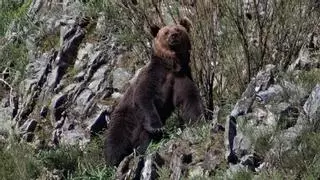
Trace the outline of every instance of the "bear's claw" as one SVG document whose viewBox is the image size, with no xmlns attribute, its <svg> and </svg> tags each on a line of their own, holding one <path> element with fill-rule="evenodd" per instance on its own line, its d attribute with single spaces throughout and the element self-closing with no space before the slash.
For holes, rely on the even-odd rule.
<svg viewBox="0 0 320 180">
<path fill-rule="evenodd" d="M 162 127 L 163 128 L 154 129 L 150 131 L 147 132 L 154 134 L 160 133 L 164 133 L 162 132 L 166 129 Z"/>
<path fill-rule="evenodd" d="M 150 126 L 145 126 L 145 128 L 148 132 L 153 134 L 154 133 L 159 133 L 163 132 L 165 128 L 163 127 L 158 128 L 154 128 Z"/>
</svg>

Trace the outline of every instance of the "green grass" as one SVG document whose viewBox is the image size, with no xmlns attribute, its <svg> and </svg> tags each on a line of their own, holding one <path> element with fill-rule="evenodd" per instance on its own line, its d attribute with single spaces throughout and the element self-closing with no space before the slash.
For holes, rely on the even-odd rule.
<svg viewBox="0 0 320 180">
<path fill-rule="evenodd" d="M 236 173 L 234 174 L 233 175 L 231 179 L 238 180 L 249 180 L 253 178 L 253 173 L 251 171 L 247 170 L 241 170 Z"/>
<path fill-rule="evenodd" d="M 54 33 L 56 34 L 48 34 L 43 37 L 39 42 L 38 46 L 41 47 L 41 51 L 44 52 L 50 51 L 52 49 L 57 49 L 59 45 L 60 39 L 60 34 L 58 33 Z"/>
<path fill-rule="evenodd" d="M 41 151 L 38 156 L 38 159 L 40 159 L 43 165 L 50 171 L 56 170 L 60 170 L 62 173 L 64 177 L 66 177 L 70 174 L 74 173 L 77 167 L 78 159 L 79 156 L 80 158 L 82 153 L 79 148 L 75 148 L 71 146 L 66 146 L 55 149 L 54 149 L 47 151 Z"/>
<path fill-rule="evenodd" d="M 90 166 L 92 167 L 88 167 L 81 172 L 78 172 L 75 176 L 71 175 L 68 179 L 73 180 L 103 180 L 114 179 L 115 169 L 113 168 L 108 167 L 104 166 Z"/>
<path fill-rule="evenodd" d="M 0 48 L 0 73 L 5 69 L 7 69 L 9 73 L 9 77 L 6 81 L 11 82 L 15 78 L 17 74 L 23 76 L 28 60 L 27 53 L 28 53 L 25 42 L 26 36 L 28 33 L 24 32 L 23 29 L 31 24 L 28 20 L 27 13 L 29 7 L 33 0 L 24 0 L 20 1 L 12 0 L 5 1 L 0 1 L 0 43 L 1 41 Z M 14 38 L 9 41 L 6 39 L 4 37 L 8 30 L 13 30 L 16 34 Z"/>
<path fill-rule="evenodd" d="M 24 17 L 25 17 L 27 11 L 29 7 L 32 2 L 32 0 L 24 0 L 20 1 L 12 0 L 2 0 L 0 3 L 0 37 L 5 35 L 6 32 L 8 27 L 13 20 L 19 21 L 20 20 Z"/>
<path fill-rule="evenodd" d="M 76 180 L 85 179 L 99 180 L 108 179 L 113 179 L 115 171 L 113 168 L 106 167 L 102 153 L 102 144 L 100 139 L 90 142 L 84 149 L 80 149 L 79 146 L 62 146 L 55 149 L 37 151 L 32 145 L 22 142 L 20 143 L 13 139 L 8 142 L 0 145 L 0 179 L 13 180 L 36 179 L 36 178 L 45 179 L 49 177 L 46 175 L 54 172 L 64 179 Z"/>
<path fill-rule="evenodd" d="M 83 152 L 82 156 L 79 157 L 78 162 L 77 168 L 74 174 L 70 175 L 68 179 L 78 179 L 76 180 L 83 179 L 99 180 L 108 179 L 114 179 L 115 169 L 110 167 L 106 167 L 103 155 L 103 147 L 102 138 L 100 137 L 96 139 L 95 139 L 87 146 Z"/>
<path fill-rule="evenodd" d="M 18 141 L 14 139 L 10 139 L 8 144 L 3 144 L 0 148 L 0 175 L 1 179 L 11 180 L 34 179 L 39 176 L 39 175 L 41 171 L 41 161 L 36 158 L 33 153 L 34 149 L 30 146 L 23 143 L 15 142 Z"/>
<path fill-rule="evenodd" d="M 13 42 L 8 44 L 1 50 L 0 51 L 0 71 L 4 70 L 6 68 L 8 69 L 10 74 L 7 80 L 10 82 L 14 79 L 18 72 L 19 73 L 21 78 L 24 74 L 26 65 L 28 64 L 28 59 L 27 54 L 28 52 L 26 46 L 23 42 Z"/>
<path fill-rule="evenodd" d="M 308 71 L 302 71 L 300 72 L 295 80 L 296 83 L 300 84 L 306 89 L 309 91 L 310 91 L 314 88 L 316 84 L 320 82 L 320 69 L 315 68 Z"/>
<path fill-rule="evenodd" d="M 159 177 L 159 180 L 165 180 L 170 179 L 171 171 L 168 167 L 162 166 L 164 167 L 158 168 L 157 173 Z"/>
</svg>

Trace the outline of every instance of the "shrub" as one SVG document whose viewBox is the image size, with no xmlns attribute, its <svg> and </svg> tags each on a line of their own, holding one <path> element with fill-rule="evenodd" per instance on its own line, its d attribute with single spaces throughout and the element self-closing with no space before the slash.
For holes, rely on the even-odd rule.
<svg viewBox="0 0 320 180">
<path fill-rule="evenodd" d="M 75 173 L 70 175 L 68 179 L 91 179 L 93 180 L 97 179 L 101 180 L 106 179 L 113 179 L 115 174 L 115 169 L 110 167 L 106 167 L 103 155 L 103 143 L 102 137 L 98 137 L 95 139 L 87 145 L 83 151 L 83 153 L 78 159 L 78 164 Z"/>
<path fill-rule="evenodd" d="M 33 148 L 25 143 L 21 142 L 20 144 L 16 139 L 10 139 L 8 143 L 0 147 L 0 177 L 4 179 L 12 180 L 17 179 L 34 179 L 39 176 L 39 175 L 41 171 L 41 165 L 39 160 L 34 156 L 33 152 Z"/>
<path fill-rule="evenodd" d="M 18 75 L 23 75 L 27 64 L 28 63 L 27 50 L 25 42 L 26 33 L 23 29 L 28 23 L 30 26 L 27 15 L 27 11 L 32 1 L 33 0 L 22 0 L 18 1 L 14 0 L 9 0 L 7 1 L 0 1 L 0 38 L 0 43 L 0 73 L 2 72 L 5 79 L 10 82 Z M 14 31 L 15 36 L 9 37 L 12 39 L 4 39 L 7 32 L 13 33 Z M 13 34 L 9 34 L 10 36 Z"/>
<path fill-rule="evenodd" d="M 64 177 L 67 177 L 69 174 L 74 173 L 78 164 L 78 157 L 80 157 L 82 153 L 77 147 L 67 146 L 63 146 L 59 148 L 46 151 L 41 151 L 38 156 L 38 157 L 46 168 L 50 171 L 57 170 L 59 170 L 63 172 Z"/>
</svg>

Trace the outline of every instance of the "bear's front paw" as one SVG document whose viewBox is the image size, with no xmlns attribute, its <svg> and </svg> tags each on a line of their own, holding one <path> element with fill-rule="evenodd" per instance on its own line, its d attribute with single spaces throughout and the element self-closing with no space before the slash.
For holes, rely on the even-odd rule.
<svg viewBox="0 0 320 180">
<path fill-rule="evenodd" d="M 151 129 L 153 128 L 149 129 L 145 129 L 151 134 L 163 134 L 163 133 L 165 129 L 163 126 L 162 128 L 154 129 L 155 128 Z"/>
<path fill-rule="evenodd" d="M 161 126 L 163 126 L 161 122 L 158 123 L 154 124 L 156 123 L 148 124 L 150 123 L 144 124 L 144 128 L 150 133 L 158 133 L 163 131 L 165 129 Z"/>
</svg>

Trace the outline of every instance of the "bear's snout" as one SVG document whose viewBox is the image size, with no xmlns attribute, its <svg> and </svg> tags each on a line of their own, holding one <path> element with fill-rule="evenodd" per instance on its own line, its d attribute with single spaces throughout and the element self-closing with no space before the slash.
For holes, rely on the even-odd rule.
<svg viewBox="0 0 320 180">
<path fill-rule="evenodd" d="M 175 32 L 173 34 L 172 32 L 168 38 L 168 41 L 169 45 L 178 45 L 180 41 L 179 37 L 180 37 L 179 33 Z"/>
<path fill-rule="evenodd" d="M 178 37 L 178 33 L 176 32 L 175 32 L 171 34 L 172 39 L 176 39 Z"/>
</svg>

